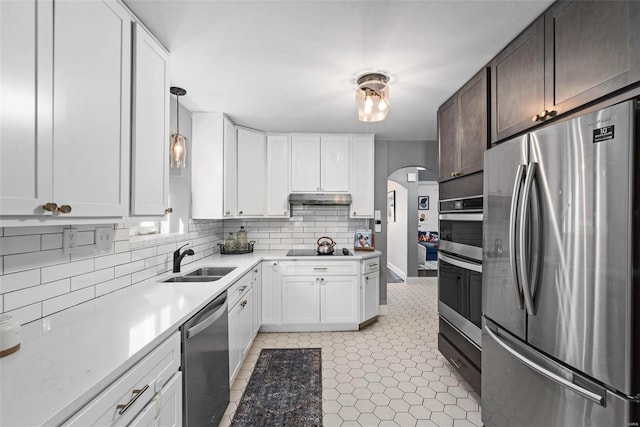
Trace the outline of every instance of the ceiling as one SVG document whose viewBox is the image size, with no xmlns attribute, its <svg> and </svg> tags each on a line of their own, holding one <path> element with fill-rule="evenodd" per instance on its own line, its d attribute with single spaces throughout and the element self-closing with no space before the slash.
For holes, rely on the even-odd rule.
<svg viewBox="0 0 640 427">
<path fill-rule="evenodd" d="M 171 83 L 186 89 L 189 93 L 180 100 L 191 111 L 226 112 L 236 124 L 272 132 L 333 132 L 374 133 L 380 140 L 436 140 L 436 109 L 550 4 L 552 0 L 516 1 L 449 0 L 445 1 L 349 1 L 297 1 L 125 0 L 126 4 L 171 52 Z M 376 123 L 360 123 L 357 118 L 354 77 L 363 71 L 384 71 L 391 75 L 390 94 L 391 107 L 387 120 Z"/>
</svg>

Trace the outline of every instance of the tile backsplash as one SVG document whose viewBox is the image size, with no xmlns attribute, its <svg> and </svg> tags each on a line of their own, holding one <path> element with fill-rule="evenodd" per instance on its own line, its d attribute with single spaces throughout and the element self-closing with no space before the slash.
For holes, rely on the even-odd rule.
<svg viewBox="0 0 640 427">
<path fill-rule="evenodd" d="M 241 226 L 245 226 L 249 240 L 256 240 L 254 249 L 258 250 L 279 249 L 314 249 L 319 237 L 328 236 L 334 239 L 337 243 L 336 248 L 346 247 L 352 249 L 354 245 L 354 237 L 356 229 L 369 229 L 369 219 L 349 219 L 349 206 L 292 205 L 291 217 L 279 219 L 264 219 L 224 220 L 224 238 L 228 236 L 230 232 L 237 233 Z"/>
<path fill-rule="evenodd" d="M 244 225 L 250 240 L 256 240 L 255 250 L 304 248 L 313 249 L 319 236 L 329 236 L 337 242 L 337 248 L 353 248 L 355 229 L 368 228 L 369 221 L 364 219 L 349 219 L 349 206 L 319 206 L 293 205 L 291 218 L 234 220 L 190 221 L 187 235 L 158 235 L 130 238 L 126 224 L 113 225 L 114 240 L 109 251 L 96 254 L 93 249 L 95 228 L 105 225 L 77 225 L 79 253 L 62 254 L 62 231 L 70 226 L 7 227 L 0 230 L 0 313 L 12 314 L 22 325 L 104 295 L 124 289 L 170 270 L 172 266 L 172 254 L 181 244 L 190 243 L 196 254 L 183 260 L 184 265 L 218 252 L 217 243 L 221 243 L 230 231 L 235 233 Z"/>
<path fill-rule="evenodd" d="M 180 235 L 158 235 L 130 238 L 127 226 L 123 224 L 113 225 L 114 239 L 110 250 L 98 254 L 93 250 L 95 225 L 72 226 L 78 230 L 78 253 L 62 254 L 62 233 L 65 226 L 15 227 L 0 229 L 0 308 L 0 312 L 10 314 L 23 324 L 93 299 L 134 285 L 147 279 L 166 272 L 172 268 L 172 252 L 187 242 L 196 254 L 182 260 L 184 265 L 218 252 L 217 244 L 223 238 L 223 221 L 189 221 L 188 233 Z"/>
</svg>

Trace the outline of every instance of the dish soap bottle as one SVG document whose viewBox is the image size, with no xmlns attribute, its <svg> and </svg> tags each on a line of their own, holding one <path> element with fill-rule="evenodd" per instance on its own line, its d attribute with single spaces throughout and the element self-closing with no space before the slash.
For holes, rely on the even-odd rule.
<svg viewBox="0 0 640 427">
<path fill-rule="evenodd" d="M 238 250 L 246 251 L 248 246 L 247 233 L 244 228 L 244 226 L 241 226 L 240 230 L 237 234 Z"/>
<path fill-rule="evenodd" d="M 230 253 L 230 252 L 234 252 L 236 250 L 237 242 L 232 232 L 230 232 L 228 237 L 225 241 L 224 246 L 225 252 Z"/>
</svg>

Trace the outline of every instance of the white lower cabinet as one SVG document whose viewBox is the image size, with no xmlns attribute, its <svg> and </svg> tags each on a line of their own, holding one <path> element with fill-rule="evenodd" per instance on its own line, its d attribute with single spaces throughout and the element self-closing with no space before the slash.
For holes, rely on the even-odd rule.
<svg viewBox="0 0 640 427">
<path fill-rule="evenodd" d="M 261 322 L 264 325 L 277 325 L 281 323 L 281 291 L 279 269 L 279 261 L 264 261 L 262 264 L 262 299 Z"/>
<path fill-rule="evenodd" d="M 179 371 L 172 378 L 160 391 L 156 396 L 131 423 L 128 427 L 178 427 L 182 425 L 182 375 Z"/>
<path fill-rule="evenodd" d="M 182 421 L 181 376 L 179 372 L 181 356 L 180 347 L 180 334 L 177 332 L 160 345 L 103 391 L 63 425 L 68 426 L 125 426 L 134 421 L 138 422 L 137 417 L 146 406 L 155 399 L 156 408 L 155 417 L 163 420 L 160 425 L 171 425 L 180 426 Z M 139 421 L 144 425 L 149 425 L 146 415 Z M 160 392 L 156 393 L 159 388 Z"/>
<path fill-rule="evenodd" d="M 261 326 L 262 322 L 262 264 L 257 264 L 253 269 L 251 275 L 252 275 L 253 301 L 254 310 L 253 315 L 252 340 L 257 334 Z"/>
<path fill-rule="evenodd" d="M 361 299 L 360 322 L 366 321 L 379 315 L 379 258 L 372 258 L 374 259 L 362 260 L 362 275 L 360 279 Z"/>
<path fill-rule="evenodd" d="M 282 291 L 282 324 L 314 324 L 320 322 L 320 311 L 319 278 L 316 276 L 308 276 L 294 277 L 284 277 L 281 279 Z"/>
<path fill-rule="evenodd" d="M 237 281 L 240 288 L 246 286 L 239 298 L 233 300 L 229 305 L 228 318 L 229 354 L 229 377 L 230 384 L 232 384 L 239 370 L 254 339 L 254 290 L 250 279 L 246 276 L 254 273 L 250 272 Z M 232 292 L 236 285 L 233 285 L 228 292 Z"/>
<path fill-rule="evenodd" d="M 359 313 L 357 276 L 322 276 L 320 279 L 320 321 L 325 324 L 336 323 L 352 323 L 358 321 L 358 314 Z"/>
</svg>

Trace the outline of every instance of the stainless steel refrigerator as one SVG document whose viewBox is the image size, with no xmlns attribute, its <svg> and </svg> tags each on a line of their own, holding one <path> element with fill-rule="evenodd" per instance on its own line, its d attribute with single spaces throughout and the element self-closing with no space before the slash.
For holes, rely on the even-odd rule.
<svg viewBox="0 0 640 427">
<path fill-rule="evenodd" d="M 486 152 L 484 161 L 483 296 L 482 418 L 485 426 L 638 426 L 640 419 L 640 274 L 638 269 L 640 246 L 640 178 L 636 170 L 640 148 L 636 130 L 638 114 L 635 101 L 628 101 L 580 117 L 555 124 L 500 144 Z"/>
</svg>

